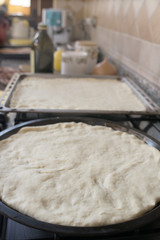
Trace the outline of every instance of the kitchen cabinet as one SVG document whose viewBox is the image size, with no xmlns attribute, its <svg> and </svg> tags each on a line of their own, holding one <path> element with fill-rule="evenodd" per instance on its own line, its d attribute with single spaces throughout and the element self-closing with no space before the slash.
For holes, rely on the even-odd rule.
<svg viewBox="0 0 160 240">
<path fill-rule="evenodd" d="M 32 18 L 36 18 L 36 23 L 40 22 L 41 21 L 42 9 L 45 8 L 52 8 L 53 6 L 53 0 L 44 0 L 46 1 L 38 0 L 32 0 L 31 3 L 31 16 Z"/>
</svg>

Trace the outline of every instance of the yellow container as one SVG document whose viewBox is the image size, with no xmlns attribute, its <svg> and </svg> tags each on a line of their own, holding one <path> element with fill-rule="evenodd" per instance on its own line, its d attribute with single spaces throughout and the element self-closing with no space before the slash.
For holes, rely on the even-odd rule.
<svg viewBox="0 0 160 240">
<path fill-rule="evenodd" d="M 16 38 L 18 39 L 9 39 L 10 46 L 11 44 L 12 46 L 15 45 L 27 46 L 31 45 L 32 41 L 32 39 L 20 39 Z"/>
<path fill-rule="evenodd" d="M 54 54 L 54 70 L 57 71 L 61 71 L 61 67 L 62 53 L 64 50 L 62 49 L 57 50 Z"/>
</svg>

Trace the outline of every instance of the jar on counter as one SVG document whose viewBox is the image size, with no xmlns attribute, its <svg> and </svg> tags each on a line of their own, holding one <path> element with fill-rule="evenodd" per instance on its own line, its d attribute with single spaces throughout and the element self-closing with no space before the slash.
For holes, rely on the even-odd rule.
<svg viewBox="0 0 160 240">
<path fill-rule="evenodd" d="M 87 68 L 86 73 L 88 74 L 92 74 L 94 68 L 97 63 L 98 53 L 98 48 L 97 43 L 90 41 L 76 41 L 75 46 L 75 50 L 78 51 L 82 51 L 87 53 L 88 54 L 87 63 Z"/>
<path fill-rule="evenodd" d="M 88 56 L 86 52 L 67 51 L 66 51 L 65 50 L 62 54 L 62 58 L 61 73 L 63 75 L 85 75 L 86 73 L 87 58 Z"/>
<path fill-rule="evenodd" d="M 52 41 L 47 33 L 47 27 L 45 24 L 41 23 L 39 23 L 38 26 L 38 31 L 35 36 L 32 43 L 31 50 L 30 62 L 31 64 L 31 72 L 34 73 L 53 73 L 53 57 L 54 47 Z"/>
</svg>

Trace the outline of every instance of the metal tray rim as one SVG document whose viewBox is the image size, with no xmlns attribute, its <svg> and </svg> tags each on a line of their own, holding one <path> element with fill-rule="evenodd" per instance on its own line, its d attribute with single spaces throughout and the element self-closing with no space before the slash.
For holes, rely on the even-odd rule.
<svg viewBox="0 0 160 240">
<path fill-rule="evenodd" d="M 107 75 L 103 76 L 85 75 L 79 75 L 75 76 L 65 75 L 41 74 L 23 73 L 19 74 L 17 73 L 13 75 L 13 76 L 6 88 L 0 99 L 0 111 L 2 112 L 6 112 L 29 113 L 46 113 L 61 114 L 65 113 L 70 114 L 113 114 L 118 115 L 116 114 L 140 115 L 160 115 L 160 107 L 148 96 L 146 94 L 137 84 L 133 82 L 130 78 L 122 76 L 113 76 Z M 58 78 L 85 78 L 106 79 L 115 79 L 120 80 L 126 83 L 131 89 L 139 99 L 146 107 L 146 111 L 132 111 L 110 110 L 87 110 L 79 109 L 81 110 L 63 109 L 36 109 L 28 108 L 24 109 L 16 108 L 11 108 L 7 106 L 9 102 L 13 92 L 16 87 L 17 83 L 22 79 L 29 76 L 37 77 Z"/>
</svg>

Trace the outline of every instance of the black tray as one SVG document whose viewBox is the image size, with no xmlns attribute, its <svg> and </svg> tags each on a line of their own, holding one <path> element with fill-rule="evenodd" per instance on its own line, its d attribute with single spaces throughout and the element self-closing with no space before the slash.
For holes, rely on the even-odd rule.
<svg viewBox="0 0 160 240">
<path fill-rule="evenodd" d="M 102 236 L 106 236 L 115 235 L 137 229 L 156 220 L 156 219 L 160 217 L 160 202 L 154 208 L 143 215 L 133 220 L 132 220 L 117 224 L 98 227 L 73 227 L 54 224 L 50 224 L 45 222 L 39 221 L 16 211 L 0 201 L 0 213 L 5 216 L 11 219 L 27 226 L 45 231 L 52 232 L 62 236 L 77 236 L 81 237 Z M 26 122 L 15 126 L 0 133 L 0 140 L 6 139 L 8 137 L 18 132 L 20 128 L 28 126 L 37 126 L 57 123 L 60 122 L 83 122 L 92 125 L 96 125 L 107 126 L 112 128 L 116 130 L 127 132 L 136 136 L 148 144 L 148 145 L 153 146 L 159 150 L 160 150 L 160 143 L 142 132 L 131 128 L 101 119 L 87 118 L 77 118 L 72 117 L 64 118 L 58 117 L 56 118 L 42 119 Z"/>
</svg>

